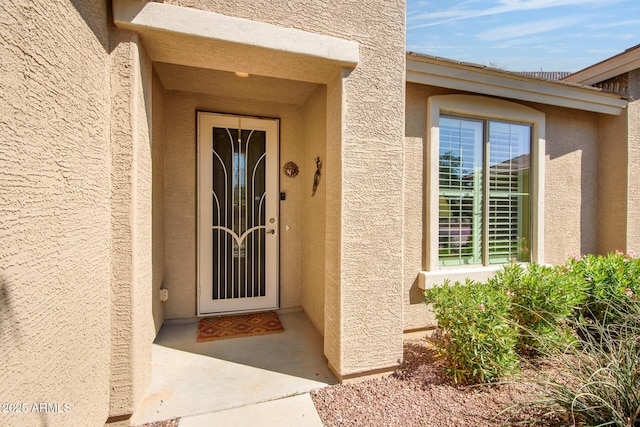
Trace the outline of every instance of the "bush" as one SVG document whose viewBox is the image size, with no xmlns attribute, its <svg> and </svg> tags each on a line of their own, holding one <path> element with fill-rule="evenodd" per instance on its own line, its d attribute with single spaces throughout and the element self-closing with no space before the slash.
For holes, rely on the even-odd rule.
<svg viewBox="0 0 640 427">
<path fill-rule="evenodd" d="M 518 325 L 518 336 L 517 351 L 521 354 L 535 355 L 540 347 L 565 342 L 571 338 L 571 332 L 567 325 L 568 320 L 585 301 L 587 297 L 588 286 L 583 279 L 579 281 L 562 273 L 562 269 L 532 264 L 525 268 L 515 263 L 510 263 L 488 280 L 490 286 L 501 290 L 511 297 L 509 315 L 511 320 Z"/>
<path fill-rule="evenodd" d="M 612 323 L 620 323 L 618 312 L 615 308 L 637 298 L 638 292 L 640 292 L 640 260 L 632 255 L 617 251 L 606 256 L 600 256 L 590 255 L 582 257 L 573 257 L 566 263 L 566 270 L 576 282 L 585 282 L 588 286 L 588 297 L 581 314 L 589 319 L 605 324 Z"/>
<path fill-rule="evenodd" d="M 518 368 L 518 357 L 514 349 L 516 344 L 517 330 L 507 319 L 509 310 L 509 296 L 488 284 L 469 281 L 463 284 L 459 282 L 452 284 L 448 281 L 441 286 L 424 291 L 427 302 L 433 304 L 442 338 L 438 343 L 441 354 L 445 356 L 448 362 L 447 371 L 458 382 L 489 382 L 516 372 Z"/>
<path fill-rule="evenodd" d="M 613 337 L 618 329 L 607 329 L 606 335 L 598 336 L 607 325 L 620 325 L 622 321 L 627 322 L 627 306 L 638 306 L 637 297 L 640 287 L 640 260 L 630 255 L 618 252 L 605 256 L 572 257 L 562 266 L 552 267 L 529 264 L 527 268 L 515 263 L 509 263 L 485 283 L 469 281 L 463 284 L 446 282 L 443 286 L 425 290 L 426 303 L 432 303 L 442 338 L 439 344 L 441 352 L 449 361 L 448 371 L 457 382 L 490 382 L 518 371 L 518 355 L 548 354 L 558 348 L 570 347 L 579 337 L 587 343 Z M 597 325 L 591 329 L 584 325 Z"/>
</svg>

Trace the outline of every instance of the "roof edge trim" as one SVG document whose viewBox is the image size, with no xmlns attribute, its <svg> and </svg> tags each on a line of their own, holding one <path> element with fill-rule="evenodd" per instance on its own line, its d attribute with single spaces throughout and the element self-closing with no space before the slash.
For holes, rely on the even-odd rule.
<svg viewBox="0 0 640 427">
<path fill-rule="evenodd" d="M 191 8 L 137 0 L 113 0 L 113 20 L 116 27 L 133 31 L 147 29 L 176 33 L 189 36 L 245 45 L 327 60 L 345 67 L 355 67 L 359 61 L 359 43 L 343 39 L 275 25 Z"/>
<path fill-rule="evenodd" d="M 502 97 L 516 100 L 527 101 L 582 110 L 612 115 L 620 115 L 627 104 L 626 100 L 616 95 L 605 93 L 593 88 L 585 87 L 569 83 L 553 82 L 519 75 L 499 70 L 465 64 L 439 58 L 424 56 L 416 56 L 412 54 L 407 56 L 407 82 L 444 87 L 469 92 Z"/>
<path fill-rule="evenodd" d="M 640 69 L 640 44 L 623 52 L 591 66 L 565 77 L 563 81 L 571 82 L 589 85 L 596 84 L 629 72 L 636 69 Z"/>
</svg>

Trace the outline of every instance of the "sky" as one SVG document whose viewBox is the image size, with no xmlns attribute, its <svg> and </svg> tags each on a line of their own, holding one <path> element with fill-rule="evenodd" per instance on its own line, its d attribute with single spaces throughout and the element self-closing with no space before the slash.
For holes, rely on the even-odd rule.
<svg viewBox="0 0 640 427">
<path fill-rule="evenodd" d="M 511 71 L 564 71 L 575 72 L 622 52 L 629 48 L 640 44 L 640 0 L 407 0 L 407 51 L 500 68 Z"/>
</svg>

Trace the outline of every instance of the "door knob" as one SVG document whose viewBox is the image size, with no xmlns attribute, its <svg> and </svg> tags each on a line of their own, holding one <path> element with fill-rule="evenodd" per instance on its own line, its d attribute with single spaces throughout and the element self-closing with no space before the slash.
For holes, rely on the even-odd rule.
<svg viewBox="0 0 640 427">
<path fill-rule="evenodd" d="M 268 234 L 275 234 L 275 229 L 268 229 L 270 230 L 265 230 L 265 233 Z"/>
</svg>

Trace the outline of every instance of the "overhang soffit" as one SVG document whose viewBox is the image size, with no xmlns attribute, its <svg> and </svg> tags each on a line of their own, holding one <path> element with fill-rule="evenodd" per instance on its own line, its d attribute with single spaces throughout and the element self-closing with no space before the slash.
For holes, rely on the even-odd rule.
<svg viewBox="0 0 640 427">
<path fill-rule="evenodd" d="M 116 27 L 139 33 L 146 50 L 153 61 L 229 71 L 244 71 L 260 75 L 321 83 L 325 83 L 332 79 L 341 68 L 354 68 L 359 60 L 359 43 L 352 41 L 278 26 L 194 9 L 152 2 L 148 3 L 135 0 L 113 0 L 113 16 Z"/>
</svg>

